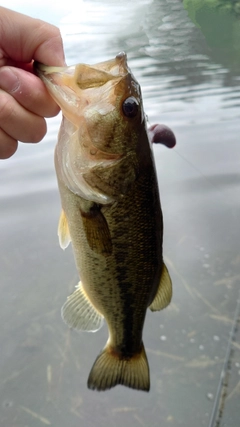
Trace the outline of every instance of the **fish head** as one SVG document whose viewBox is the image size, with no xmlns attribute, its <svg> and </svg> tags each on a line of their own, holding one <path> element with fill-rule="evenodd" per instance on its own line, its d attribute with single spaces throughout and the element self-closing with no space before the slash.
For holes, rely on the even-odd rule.
<svg viewBox="0 0 240 427">
<path fill-rule="evenodd" d="M 146 128 L 140 86 L 128 67 L 126 54 L 121 52 L 114 59 L 93 65 L 79 64 L 67 67 L 54 67 L 37 64 L 37 73 L 46 85 L 50 93 L 62 110 L 64 120 L 60 133 L 58 144 L 59 156 L 63 157 L 65 151 L 65 157 L 61 159 L 62 167 L 66 169 L 66 163 L 74 180 L 79 182 L 79 177 L 95 166 L 109 166 L 125 157 L 130 159 L 132 155 L 136 155 L 137 149 L 142 131 Z"/>
<path fill-rule="evenodd" d="M 37 70 L 38 74 L 42 79 L 46 85 L 50 93 L 62 110 L 63 116 L 80 130 L 80 136 L 84 138 L 84 144 L 92 145 L 107 153 L 114 153 L 123 154 L 129 149 L 133 149 L 132 145 L 136 140 L 136 136 L 132 138 L 138 127 L 144 120 L 144 115 L 142 107 L 142 99 L 140 86 L 132 74 L 127 64 L 127 58 L 126 54 L 122 52 L 117 55 L 114 59 L 93 65 L 79 64 L 67 67 L 54 67 L 37 64 Z"/>
</svg>

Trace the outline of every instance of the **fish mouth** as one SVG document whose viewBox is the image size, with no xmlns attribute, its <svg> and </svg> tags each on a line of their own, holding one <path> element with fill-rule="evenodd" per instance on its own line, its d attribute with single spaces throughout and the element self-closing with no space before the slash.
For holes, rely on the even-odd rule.
<svg viewBox="0 0 240 427">
<path fill-rule="evenodd" d="M 73 124 L 76 128 L 86 129 L 87 133 L 88 124 L 97 114 L 100 118 L 115 110 L 117 97 L 123 96 L 118 87 L 125 88 L 128 92 L 130 83 L 136 84 L 127 63 L 127 56 L 124 52 L 120 52 L 114 59 L 95 64 L 96 65 L 80 64 L 62 67 L 50 66 L 35 62 L 35 67 L 36 73 L 45 84 L 49 92 L 61 109 L 64 117 Z M 115 160 L 119 160 L 122 156 L 121 150 L 113 146 L 103 150 L 89 141 L 88 143 L 87 152 L 90 153 L 90 158 L 96 161 L 102 160 L 111 162 Z"/>
<path fill-rule="evenodd" d="M 105 71 L 105 72 L 113 75 L 114 76 L 118 76 L 119 74 L 124 75 L 130 71 L 127 64 L 127 56 L 125 52 L 121 52 L 113 59 L 98 63 L 94 65 L 83 64 L 79 64 L 75 65 L 62 67 L 54 66 L 48 66 L 36 61 L 34 62 L 34 66 L 38 74 L 40 74 L 40 79 L 44 73 L 47 75 L 54 73 L 63 73 L 61 72 L 72 74 L 72 70 L 79 66 L 83 66 L 92 69 Z"/>
<path fill-rule="evenodd" d="M 99 113 L 104 115 L 114 109 L 114 104 L 109 97 L 109 93 L 119 82 L 123 78 L 130 74 L 130 71 L 127 64 L 127 56 L 124 52 L 120 52 L 114 59 L 93 65 L 81 64 L 63 67 L 49 66 L 36 62 L 34 64 L 36 73 L 45 84 L 49 92 L 64 113 L 62 114 L 73 123 L 79 124 L 79 116 L 82 116 L 83 111 L 88 109 L 89 104 L 96 104 Z"/>
<path fill-rule="evenodd" d="M 61 109 L 64 111 L 68 106 L 67 104 L 76 104 L 76 99 L 74 103 L 75 96 L 73 88 L 68 84 L 67 85 L 67 80 L 73 79 L 75 70 L 75 66 L 57 67 L 53 66 L 49 66 L 39 63 L 35 62 L 34 66 L 36 73 L 40 79 L 44 82 L 50 94 L 54 99 Z"/>
<path fill-rule="evenodd" d="M 50 94 L 61 108 L 63 115 L 62 125 L 55 152 L 55 165 L 64 184 L 74 193 L 88 200 L 93 200 L 98 203 L 106 204 L 113 201 L 111 185 L 107 182 L 115 183 L 115 178 L 109 178 L 114 175 L 115 165 L 122 172 L 123 165 L 129 164 L 127 155 L 131 160 L 132 148 L 128 142 L 131 135 L 129 131 L 129 119 L 124 116 L 123 102 L 133 95 L 141 104 L 141 92 L 140 87 L 134 78 L 127 64 L 127 55 L 122 51 L 113 59 L 93 65 L 80 64 L 62 67 L 47 66 L 39 63 L 35 64 L 36 73 L 45 84 Z M 133 172 L 129 177 L 123 178 L 124 183 L 120 187 L 124 189 L 130 179 L 135 179 L 135 169 L 132 165 Z M 104 187 L 100 189 L 101 176 L 107 176 L 102 181 Z M 142 110 L 137 110 L 138 116 L 142 115 Z M 128 134 L 126 138 L 122 138 L 124 133 Z M 124 157 L 127 158 L 124 164 Z"/>
</svg>

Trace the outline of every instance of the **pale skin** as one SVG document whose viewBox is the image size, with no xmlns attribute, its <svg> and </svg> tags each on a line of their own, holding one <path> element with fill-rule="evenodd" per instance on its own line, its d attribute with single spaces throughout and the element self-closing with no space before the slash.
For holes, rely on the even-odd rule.
<svg viewBox="0 0 240 427">
<path fill-rule="evenodd" d="M 61 36 L 58 28 L 43 21 L 0 7 L 0 159 L 5 159 L 10 157 L 16 152 L 18 145 L 18 141 L 28 143 L 32 143 L 39 142 L 44 136 L 47 130 L 45 118 L 54 116 L 58 114 L 59 108 L 48 93 L 42 81 L 34 74 L 33 67 L 33 61 L 35 60 L 47 65 L 64 66 L 65 62 Z"/>
</svg>

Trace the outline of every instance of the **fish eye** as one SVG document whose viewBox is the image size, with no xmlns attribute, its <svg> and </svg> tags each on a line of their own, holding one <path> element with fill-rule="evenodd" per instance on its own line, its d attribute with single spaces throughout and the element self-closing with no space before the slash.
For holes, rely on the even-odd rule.
<svg viewBox="0 0 240 427">
<path fill-rule="evenodd" d="M 125 116 L 129 118 L 134 118 L 137 114 L 139 109 L 139 105 L 137 101 L 134 97 L 129 97 L 123 102 L 122 107 L 122 109 Z"/>
</svg>

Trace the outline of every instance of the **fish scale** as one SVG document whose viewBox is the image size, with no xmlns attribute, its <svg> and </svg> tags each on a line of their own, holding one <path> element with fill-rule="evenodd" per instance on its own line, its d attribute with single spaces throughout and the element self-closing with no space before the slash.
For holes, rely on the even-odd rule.
<svg viewBox="0 0 240 427">
<path fill-rule="evenodd" d="M 80 280 L 76 290 L 68 298 L 62 309 L 62 317 L 69 326 L 78 330 L 95 331 L 99 329 L 105 318 L 109 332 L 109 337 L 105 347 L 95 361 L 88 379 L 88 387 L 92 389 L 105 390 L 119 384 L 133 388 L 148 391 L 150 387 L 149 368 L 142 338 L 145 317 L 148 306 L 152 311 L 164 309 L 170 302 L 172 294 L 171 280 L 163 260 L 162 249 L 163 225 L 157 180 L 152 150 L 149 142 L 143 109 L 140 87 L 128 67 L 126 55 L 122 52 L 115 59 L 91 66 L 81 64 L 64 68 L 38 66 L 38 73 L 45 83 L 50 93 L 62 109 L 64 119 L 55 152 L 55 164 L 63 211 L 59 223 L 59 237 L 61 246 L 65 249 L 71 240 Z M 69 103 L 70 95 L 74 99 Z"/>
</svg>

